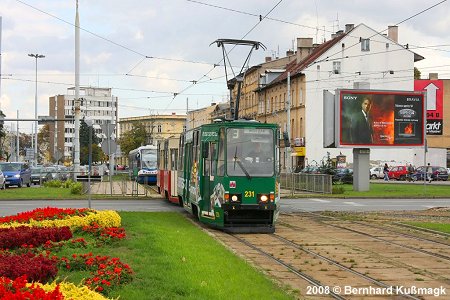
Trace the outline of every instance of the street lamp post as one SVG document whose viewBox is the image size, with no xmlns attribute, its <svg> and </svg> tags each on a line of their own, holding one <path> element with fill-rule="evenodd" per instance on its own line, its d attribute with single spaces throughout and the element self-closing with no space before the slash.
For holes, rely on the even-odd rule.
<svg viewBox="0 0 450 300">
<path fill-rule="evenodd" d="M 46 57 L 44 55 L 36 54 L 28 54 L 29 57 L 31 57 L 35 58 L 35 106 L 35 120 L 36 118 L 34 132 L 35 130 L 34 141 L 34 166 L 36 166 L 38 161 L 37 141 L 38 137 L 38 126 L 37 117 L 38 119 L 37 112 L 37 106 L 38 108 L 37 99 L 37 64 L 38 58 L 42 58 Z"/>
</svg>

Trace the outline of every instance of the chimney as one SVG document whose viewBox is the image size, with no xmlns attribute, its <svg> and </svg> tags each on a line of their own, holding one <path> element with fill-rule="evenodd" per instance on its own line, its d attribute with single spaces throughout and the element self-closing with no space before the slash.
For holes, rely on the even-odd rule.
<svg viewBox="0 0 450 300">
<path fill-rule="evenodd" d="M 294 51 L 292 50 L 288 50 L 287 52 L 286 50 L 286 55 L 287 57 L 293 55 L 294 53 Z"/>
<path fill-rule="evenodd" d="M 215 106 L 216 104 L 217 103 L 213 102 L 212 101 L 211 106 Z"/>
<path fill-rule="evenodd" d="M 173 117 L 175 115 L 177 114 L 174 112 L 172 112 Z"/>
<path fill-rule="evenodd" d="M 438 80 L 438 73 L 429 73 L 429 80 Z"/>
<path fill-rule="evenodd" d="M 310 55 L 313 49 L 313 38 L 297 38 L 297 57 L 296 55 L 297 63 L 298 63 L 308 56 L 309 55 Z"/>
<path fill-rule="evenodd" d="M 266 63 L 271 61 L 272 60 L 271 56 L 267 56 L 266 55 L 265 60 Z"/>
<path fill-rule="evenodd" d="M 388 38 L 389 38 L 395 42 L 398 43 L 398 26 L 388 26 Z"/>
<path fill-rule="evenodd" d="M 354 24 L 346 24 L 345 27 L 345 33 L 347 33 L 353 29 L 354 28 Z"/>
<path fill-rule="evenodd" d="M 340 30 L 336 32 L 336 36 L 342 35 L 344 32 L 343 30 Z"/>
</svg>

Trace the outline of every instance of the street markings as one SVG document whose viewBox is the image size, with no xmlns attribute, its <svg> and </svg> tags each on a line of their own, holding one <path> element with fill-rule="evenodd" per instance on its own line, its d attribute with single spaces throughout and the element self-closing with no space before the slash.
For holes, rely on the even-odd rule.
<svg viewBox="0 0 450 300">
<path fill-rule="evenodd" d="M 364 204 L 353 202 L 342 202 L 345 204 L 355 206 L 366 206 Z"/>
</svg>

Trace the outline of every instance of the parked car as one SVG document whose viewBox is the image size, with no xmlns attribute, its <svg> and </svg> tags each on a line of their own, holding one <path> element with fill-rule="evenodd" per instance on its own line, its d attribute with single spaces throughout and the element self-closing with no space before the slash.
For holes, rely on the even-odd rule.
<svg viewBox="0 0 450 300">
<path fill-rule="evenodd" d="M 5 189 L 6 185 L 5 182 L 6 180 L 4 175 L 0 169 L 0 189 Z"/>
<path fill-rule="evenodd" d="M 448 180 L 449 174 L 446 168 L 437 166 L 431 166 L 432 168 L 432 174 L 431 176 L 433 181 L 441 180 L 445 181 Z M 412 178 L 414 180 L 424 180 L 424 176 L 426 179 L 427 167 L 429 166 L 421 166 L 417 168 L 416 169 L 415 173 L 413 173 Z"/>
<path fill-rule="evenodd" d="M 52 174 L 49 172 L 48 172 L 46 168 L 41 166 L 42 167 L 31 168 L 31 181 L 34 185 L 43 183 L 49 181 L 53 179 Z"/>
<path fill-rule="evenodd" d="M 347 168 L 336 168 L 334 174 L 332 177 L 332 182 L 335 183 L 353 183 L 353 169 Z"/>
<path fill-rule="evenodd" d="M 57 166 L 56 166 L 59 179 L 63 181 L 65 181 L 69 179 L 70 177 L 70 172 L 69 168 L 64 166 L 59 165 Z"/>
<path fill-rule="evenodd" d="M 306 166 L 306 167 L 302 169 L 300 173 L 315 174 L 319 173 L 319 167 L 317 166 Z"/>
<path fill-rule="evenodd" d="M 45 168 L 47 172 L 49 172 L 51 174 L 52 178 L 49 180 L 58 180 L 60 179 L 60 175 L 56 167 L 52 166 L 50 166 Z"/>
<path fill-rule="evenodd" d="M 381 166 L 377 167 L 374 167 L 370 169 L 370 177 L 371 179 L 375 179 L 384 178 L 383 167 Z"/>
<path fill-rule="evenodd" d="M 403 181 L 407 179 L 408 173 L 408 167 L 406 166 L 395 166 L 391 168 L 390 169 L 388 175 L 390 180 L 391 179 L 401 180 Z"/>
<path fill-rule="evenodd" d="M 6 187 L 13 185 L 17 185 L 19 187 L 25 185 L 29 187 L 31 184 L 31 170 L 27 163 L 17 162 L 8 162 L 4 163 L 0 163 L 0 169 L 3 173 L 6 179 L 5 183 Z"/>
</svg>

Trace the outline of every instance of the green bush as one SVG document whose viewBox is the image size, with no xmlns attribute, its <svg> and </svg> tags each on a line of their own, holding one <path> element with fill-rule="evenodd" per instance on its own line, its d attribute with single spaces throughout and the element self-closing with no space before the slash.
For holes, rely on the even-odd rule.
<svg viewBox="0 0 450 300">
<path fill-rule="evenodd" d="M 71 188 L 71 187 L 74 182 L 72 179 L 69 179 L 63 182 L 62 183 L 62 187 L 65 188 Z"/>
<path fill-rule="evenodd" d="M 332 189 L 332 194 L 343 194 L 344 192 L 344 187 L 341 185 L 336 185 L 338 186 L 333 186 Z"/>
<path fill-rule="evenodd" d="M 61 188 L 63 183 L 61 180 L 51 180 L 49 181 L 44 183 L 44 187 Z"/>
<path fill-rule="evenodd" d="M 70 190 L 71 194 L 81 195 L 82 193 L 82 191 L 83 187 L 81 182 L 72 182 L 72 184 L 70 186 Z"/>
</svg>

